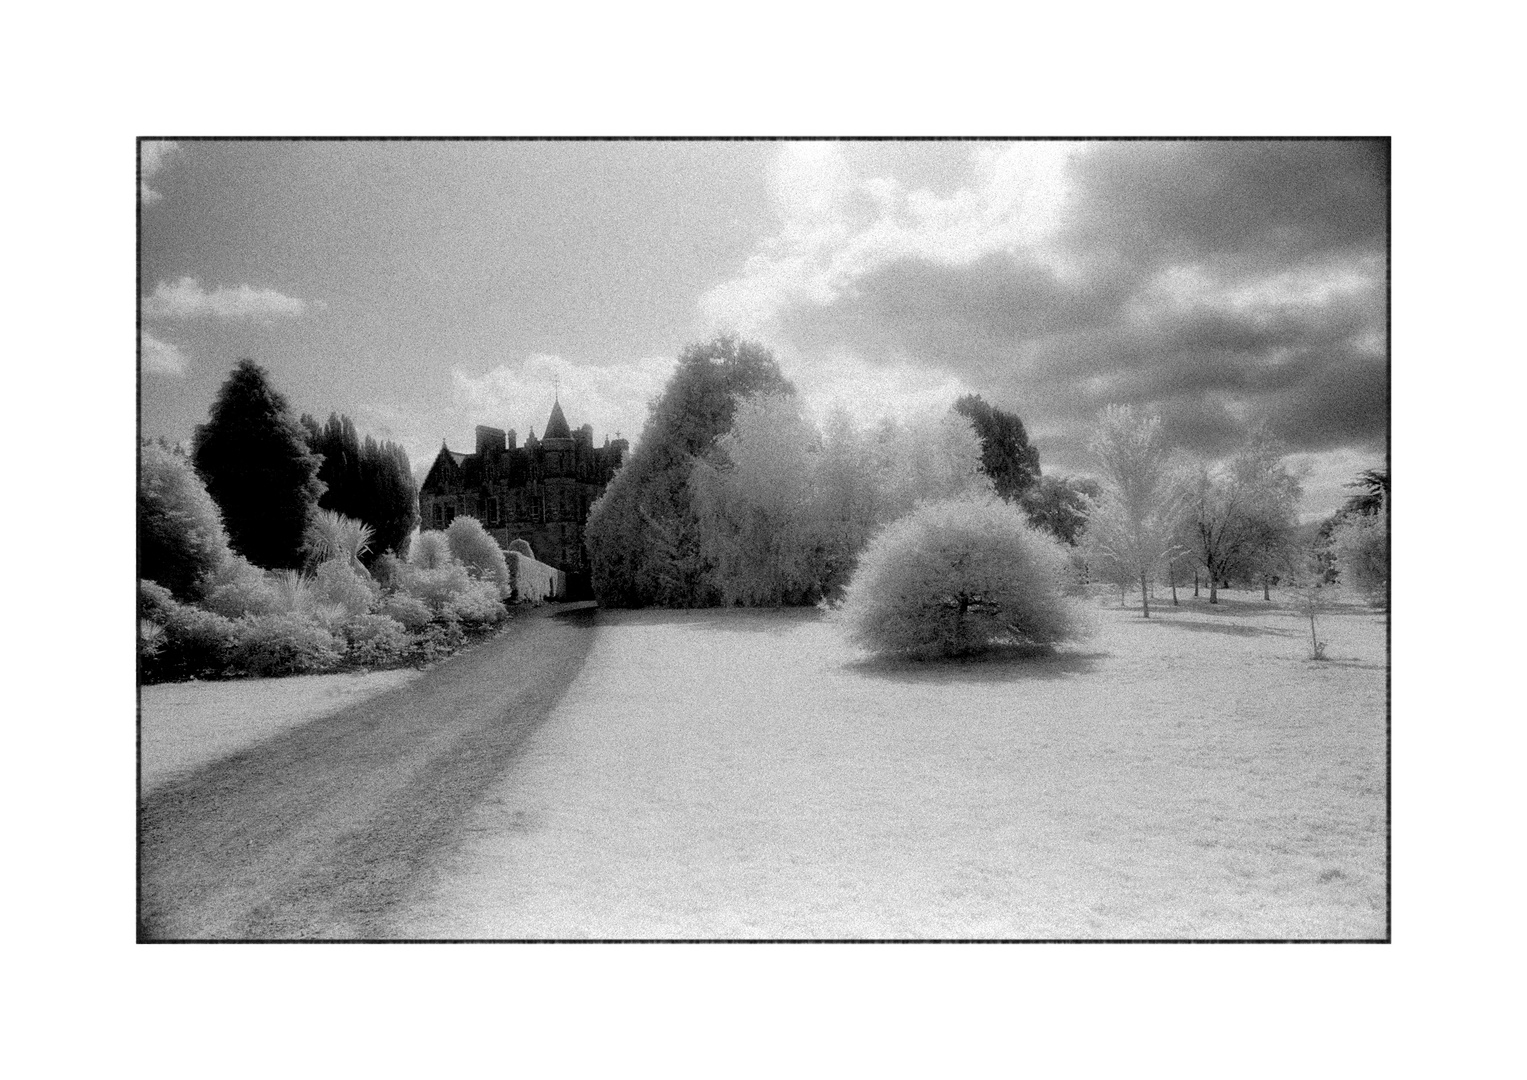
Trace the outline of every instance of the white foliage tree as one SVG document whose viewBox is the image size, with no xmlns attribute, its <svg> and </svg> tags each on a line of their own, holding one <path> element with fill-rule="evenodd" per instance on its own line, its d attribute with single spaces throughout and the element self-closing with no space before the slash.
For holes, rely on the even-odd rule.
<svg viewBox="0 0 1527 1080">
<path fill-rule="evenodd" d="M 810 602 L 818 586 L 818 524 L 813 518 L 817 435 L 794 395 L 767 395 L 738 402 L 731 431 L 717 440 L 714 459 L 698 461 L 690 477 L 692 506 L 700 523 L 701 553 L 709 563 L 725 604 L 771 605 Z"/>
<path fill-rule="evenodd" d="M 1159 417 L 1138 415 L 1130 406 L 1113 405 L 1102 411 L 1089 447 L 1101 471 L 1102 495 L 1089 514 L 1085 541 L 1090 549 L 1140 585 L 1144 618 L 1149 618 L 1149 584 L 1175 553 L 1178 511 L 1169 466 L 1170 452 L 1162 435 Z"/>
</svg>

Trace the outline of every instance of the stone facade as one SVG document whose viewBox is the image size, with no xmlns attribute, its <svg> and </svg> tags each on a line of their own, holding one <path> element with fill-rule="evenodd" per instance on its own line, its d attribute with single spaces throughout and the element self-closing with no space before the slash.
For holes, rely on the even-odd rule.
<svg viewBox="0 0 1527 1080">
<path fill-rule="evenodd" d="M 536 559 L 566 572 L 568 594 L 577 595 L 587 588 L 589 560 L 583 537 L 589 509 L 622 463 L 630 446 L 626 439 L 606 440 L 603 446 L 595 447 L 591 425 L 571 430 L 557 402 L 540 439 L 532 431 L 521 448 L 515 432 L 478 425 L 475 453 L 456 453 L 443 446 L 420 488 L 421 529 L 444 529 L 458 514 L 476 517 L 505 550 L 514 539 L 524 539 L 533 549 Z"/>
</svg>

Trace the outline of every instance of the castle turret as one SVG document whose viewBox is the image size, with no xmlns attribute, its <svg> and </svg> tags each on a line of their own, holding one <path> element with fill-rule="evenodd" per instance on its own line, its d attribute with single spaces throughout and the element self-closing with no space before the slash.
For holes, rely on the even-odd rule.
<svg viewBox="0 0 1527 1080">
<path fill-rule="evenodd" d="M 572 435 L 569 425 L 560 407 L 559 401 L 554 401 L 554 405 L 543 435 L 543 439 L 571 439 Z"/>
</svg>

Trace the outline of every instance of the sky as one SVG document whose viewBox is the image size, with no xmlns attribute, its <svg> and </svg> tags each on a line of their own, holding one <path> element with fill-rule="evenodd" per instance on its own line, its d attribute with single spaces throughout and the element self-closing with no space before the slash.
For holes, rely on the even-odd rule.
<svg viewBox="0 0 1527 1080">
<path fill-rule="evenodd" d="M 1388 149 L 1383 141 L 945 141 L 859 142 L 188 141 L 141 144 L 140 373 L 142 435 L 187 443 L 238 358 L 264 364 L 297 413 L 348 413 L 362 432 L 402 443 L 420 476 L 443 444 L 470 451 L 477 423 L 541 434 L 555 394 L 572 424 L 634 440 L 684 345 L 730 330 L 768 346 L 813 410 L 841 404 L 862 420 L 940 410 L 970 391 L 1023 418 L 1047 475 L 1088 474 L 1087 433 L 1101 407 L 1124 402 L 1161 415 L 1169 442 L 1206 461 L 1228 456 L 1255 425 L 1281 438 L 1305 486 L 1301 517 L 1321 518 L 1339 507 L 1359 470 L 1385 463 L 1389 417 L 1387 302 Z"/>
</svg>

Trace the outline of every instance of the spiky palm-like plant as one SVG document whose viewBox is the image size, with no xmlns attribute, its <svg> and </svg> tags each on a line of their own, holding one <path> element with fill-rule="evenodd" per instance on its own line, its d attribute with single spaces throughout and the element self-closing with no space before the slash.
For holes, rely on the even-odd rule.
<svg viewBox="0 0 1527 1080">
<path fill-rule="evenodd" d="M 331 510 L 316 510 L 312 516 L 306 529 L 305 544 L 312 563 L 317 564 L 336 558 L 342 558 L 353 568 L 364 572 L 360 557 L 369 552 L 374 530 L 359 520 L 347 517 Z"/>
<path fill-rule="evenodd" d="M 315 610 L 317 602 L 311 578 L 294 570 L 271 572 L 270 579 L 279 599 L 282 611 L 294 614 L 309 614 Z"/>
</svg>

